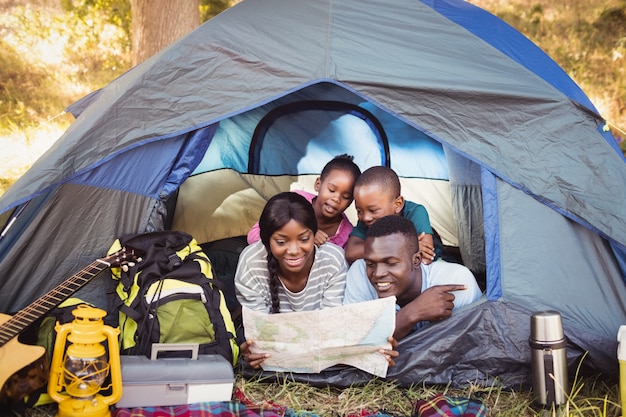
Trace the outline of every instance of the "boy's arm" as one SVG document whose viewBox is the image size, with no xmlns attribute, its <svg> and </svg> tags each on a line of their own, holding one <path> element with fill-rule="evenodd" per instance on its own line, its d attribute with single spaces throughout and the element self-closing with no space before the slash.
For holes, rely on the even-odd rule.
<svg viewBox="0 0 626 417">
<path fill-rule="evenodd" d="M 423 264 L 427 265 L 433 262 L 435 258 L 434 242 L 433 235 L 422 232 L 418 237 L 419 243 L 419 247 L 422 259 Z"/>
<path fill-rule="evenodd" d="M 364 240 L 356 236 L 350 236 L 346 244 L 345 249 L 345 255 L 346 259 L 351 265 L 355 260 L 364 258 Z"/>
<path fill-rule="evenodd" d="M 450 292 L 464 290 L 468 287 L 464 285 L 450 284 L 452 285 L 437 285 L 427 289 L 413 300 L 401 308 L 396 315 L 396 328 L 393 336 L 396 340 L 400 340 L 412 332 L 416 324 L 423 321 L 438 321 L 450 317 L 453 309 L 455 296 Z"/>
</svg>

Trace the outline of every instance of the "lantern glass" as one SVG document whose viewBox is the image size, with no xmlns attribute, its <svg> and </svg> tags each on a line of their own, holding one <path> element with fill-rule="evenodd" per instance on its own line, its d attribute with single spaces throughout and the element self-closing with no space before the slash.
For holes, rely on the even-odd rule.
<svg viewBox="0 0 626 417">
<path fill-rule="evenodd" d="M 109 370 L 109 366 L 106 355 L 92 358 L 76 357 L 67 354 L 64 364 L 64 381 L 67 393 L 73 397 L 84 398 L 92 397 L 98 393 L 104 383 Z"/>
</svg>

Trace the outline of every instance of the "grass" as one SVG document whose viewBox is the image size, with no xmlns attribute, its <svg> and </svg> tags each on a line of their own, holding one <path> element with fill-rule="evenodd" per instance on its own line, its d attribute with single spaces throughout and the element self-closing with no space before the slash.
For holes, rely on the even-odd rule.
<svg viewBox="0 0 626 417">
<path fill-rule="evenodd" d="M 276 383 L 268 384 L 262 382 L 238 380 L 237 386 L 241 389 L 257 404 L 262 405 L 267 399 L 297 411 L 310 412 L 322 416 L 341 416 L 360 415 L 364 412 L 380 412 L 393 415 L 404 416 L 412 416 L 417 400 L 431 398 L 438 393 L 451 396 L 479 399 L 486 407 L 490 416 L 514 417 L 534 416 L 542 414 L 540 409 L 534 405 L 532 395 L 528 392 L 504 391 L 497 387 L 488 387 L 470 386 L 463 390 L 453 389 L 443 386 L 413 386 L 406 388 L 399 388 L 391 382 L 375 380 L 362 387 L 352 387 L 344 389 L 328 388 L 315 388 L 302 383 L 291 382 L 280 384 Z M 604 396 L 605 390 L 594 393 L 585 392 L 586 397 L 582 398 L 582 391 L 578 400 L 568 401 L 562 408 L 571 416 L 619 416 L 617 404 Z"/>
<path fill-rule="evenodd" d="M 535 404 L 532 392 L 523 390 L 504 390 L 496 384 L 487 387 L 471 384 L 462 389 L 455 389 L 445 386 L 432 386 L 417 384 L 407 387 L 399 387 L 394 382 L 374 379 L 363 386 L 355 386 L 343 389 L 332 387 L 316 388 L 304 383 L 294 382 L 273 382 L 237 377 L 235 387 L 257 406 L 277 404 L 301 413 L 311 413 L 322 416 L 358 416 L 379 412 L 395 416 L 415 416 L 415 405 L 418 400 L 427 400 L 439 393 L 449 396 L 475 399 L 481 401 L 486 407 L 488 416 L 511 417 L 555 417 L 559 416 L 580 417 L 594 416 L 601 417 L 621 417 L 621 404 L 619 400 L 619 384 L 608 382 L 600 375 L 579 376 L 579 369 L 571 378 L 567 401 L 557 409 L 544 410 Z"/>
<path fill-rule="evenodd" d="M 571 387 L 567 402 L 557 410 L 543 410 L 534 404 L 532 393 L 527 391 L 514 391 L 504 390 L 498 386 L 483 387 L 471 384 L 463 389 L 454 389 L 444 386 L 427 386 L 418 384 L 408 387 L 399 387 L 392 382 L 375 379 L 362 386 L 355 386 L 346 388 L 326 387 L 316 387 L 303 383 L 290 381 L 274 382 L 258 379 L 245 379 L 238 375 L 234 387 L 249 401 L 260 408 L 271 409 L 278 405 L 288 409 L 297 415 L 306 416 L 316 415 L 325 417 L 358 416 L 379 412 L 393 416 L 412 416 L 416 402 L 421 399 L 428 399 L 439 393 L 450 396 L 478 399 L 486 406 L 488 416 L 511 417 L 550 417 L 554 416 L 585 417 L 621 417 L 621 409 L 619 401 L 619 387 L 614 384 L 608 384 L 599 376 L 576 378 L 571 382 Z M 20 416 L 27 417 L 52 417 L 56 411 L 56 404 L 29 409 Z"/>
</svg>

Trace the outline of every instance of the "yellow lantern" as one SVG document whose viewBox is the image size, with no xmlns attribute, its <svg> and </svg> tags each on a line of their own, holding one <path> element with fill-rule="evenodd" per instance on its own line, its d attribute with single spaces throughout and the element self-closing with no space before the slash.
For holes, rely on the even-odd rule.
<svg viewBox="0 0 626 417">
<path fill-rule="evenodd" d="M 57 338 L 54 347 L 48 386 L 48 393 L 53 400 L 59 403 L 57 417 L 83 416 L 88 417 L 111 416 L 109 407 L 120 399 L 122 394 L 122 383 L 118 339 L 119 329 L 105 325 L 102 318 L 106 316 L 106 311 L 85 305 L 81 305 L 71 312 L 75 318 L 71 323 L 63 324 L 56 323 Z M 109 372 L 111 376 L 111 384 L 103 387 Z M 110 394 L 106 396 L 101 395 L 100 391 L 110 390 Z M 108 361 L 107 350 L 103 344 L 106 339 L 108 350 Z"/>
</svg>

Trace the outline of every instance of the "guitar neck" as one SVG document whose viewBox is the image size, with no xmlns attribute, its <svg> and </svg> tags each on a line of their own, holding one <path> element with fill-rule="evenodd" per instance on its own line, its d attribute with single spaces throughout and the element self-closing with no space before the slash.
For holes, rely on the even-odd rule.
<svg viewBox="0 0 626 417">
<path fill-rule="evenodd" d="M 0 346 L 4 345 L 13 338 L 41 317 L 63 302 L 102 271 L 111 265 L 101 259 L 97 259 L 85 268 L 62 283 L 14 315 L 7 321 L 0 326 Z"/>
</svg>

